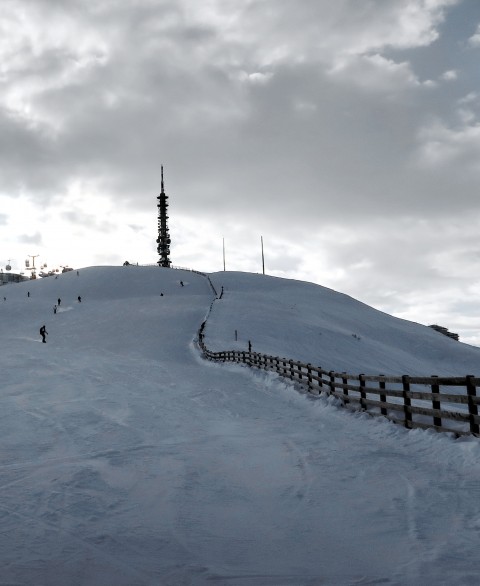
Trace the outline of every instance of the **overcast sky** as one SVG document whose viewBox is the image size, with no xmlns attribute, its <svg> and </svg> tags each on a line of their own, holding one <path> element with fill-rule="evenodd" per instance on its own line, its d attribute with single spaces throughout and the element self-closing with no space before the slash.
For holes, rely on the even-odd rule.
<svg viewBox="0 0 480 586">
<path fill-rule="evenodd" d="M 164 165 L 174 265 L 212 271 L 223 269 L 222 238 L 225 242 L 226 269 L 262 272 L 260 236 L 264 236 L 265 268 L 268 274 L 312 281 L 341 291 L 391 314 L 427 324 L 438 323 L 460 334 L 462 341 L 480 345 L 480 68 L 480 2 L 473 0 L 173 0 L 2 0 L 0 27 L 0 262 L 22 270 L 29 254 L 52 267 L 156 262 L 157 196 L 160 190 L 160 165 Z"/>
</svg>

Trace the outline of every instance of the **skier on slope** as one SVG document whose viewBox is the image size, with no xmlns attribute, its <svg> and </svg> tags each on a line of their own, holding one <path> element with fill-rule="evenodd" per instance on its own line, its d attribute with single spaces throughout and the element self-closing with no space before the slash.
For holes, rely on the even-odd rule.
<svg viewBox="0 0 480 586">
<path fill-rule="evenodd" d="M 46 327 L 47 326 L 43 325 L 42 326 L 39 331 L 40 331 L 40 335 L 42 336 L 42 342 L 45 343 L 46 343 L 46 335 L 48 335 L 48 332 L 46 331 Z"/>
</svg>

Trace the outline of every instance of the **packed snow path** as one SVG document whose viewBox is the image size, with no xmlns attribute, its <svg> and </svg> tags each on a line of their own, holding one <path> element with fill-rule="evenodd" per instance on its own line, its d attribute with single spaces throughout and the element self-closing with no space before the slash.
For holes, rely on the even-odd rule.
<svg viewBox="0 0 480 586">
<path fill-rule="evenodd" d="M 0 442 L 0 584 L 31 585 L 194 585 L 223 584 L 231 586 L 346 584 L 478 584 L 477 550 L 480 543 L 480 455 L 478 439 L 457 440 L 431 432 L 408 431 L 384 421 L 344 411 L 325 400 L 308 398 L 276 377 L 240 366 L 212 364 L 201 359 L 192 341 L 211 304 L 212 294 L 207 281 L 199 275 L 166 269 L 127 267 L 116 268 L 96 267 L 52 279 L 3 287 L 1 345 Z M 231 289 L 239 282 L 254 299 L 258 276 L 229 275 Z M 265 322 L 257 325 L 246 316 L 242 324 L 257 341 L 265 334 Z M 215 306 L 206 343 L 213 345 L 212 334 L 222 325 Z M 49 333 L 47 344 L 41 344 L 38 329 L 44 322 Z M 282 341 L 286 350 L 301 343 L 292 336 Z M 398 360 L 394 342 L 390 339 L 392 361 Z M 62 302 L 56 316 L 51 309 L 60 296 Z M 221 274 L 213 277 L 221 286 Z"/>
</svg>

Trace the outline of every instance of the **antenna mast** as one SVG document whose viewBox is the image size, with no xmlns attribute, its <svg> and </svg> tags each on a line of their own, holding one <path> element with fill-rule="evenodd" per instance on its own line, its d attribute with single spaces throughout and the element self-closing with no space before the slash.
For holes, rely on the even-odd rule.
<svg viewBox="0 0 480 586">
<path fill-rule="evenodd" d="M 171 242 L 169 234 L 167 222 L 168 218 L 167 212 L 168 206 L 168 197 L 165 193 L 164 187 L 163 164 L 161 167 L 161 193 L 157 198 L 158 202 L 157 206 L 158 210 L 158 226 L 157 251 L 160 257 L 157 264 L 162 267 L 171 267 L 170 254 L 170 244 Z"/>
</svg>

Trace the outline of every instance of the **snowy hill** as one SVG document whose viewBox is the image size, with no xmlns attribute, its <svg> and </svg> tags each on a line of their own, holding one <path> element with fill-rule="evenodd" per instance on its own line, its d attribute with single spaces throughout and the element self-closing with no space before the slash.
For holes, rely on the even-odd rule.
<svg viewBox="0 0 480 586">
<path fill-rule="evenodd" d="M 480 506 L 473 496 L 480 491 L 480 442 L 475 438 L 460 440 L 424 431 L 407 431 L 388 422 L 340 409 L 327 399 L 306 397 L 275 376 L 236 365 L 215 364 L 201 359 L 193 340 L 213 301 L 209 280 L 197 273 L 152 267 L 91 267 L 57 277 L 1 287 L 0 484 L 1 488 L 0 583 L 31 585 L 160 585 L 296 586 L 384 583 L 395 585 L 438 584 L 475 584 L 478 580 L 476 553 L 479 545 Z M 310 284 L 239 273 L 215 273 L 210 278 L 223 297 L 215 302 L 206 329 L 206 343 L 212 350 L 245 346 L 250 338 L 257 351 L 319 362 L 324 367 L 351 371 L 436 374 L 478 374 L 480 350 L 452 341 L 425 327 L 392 318 L 333 291 Z M 37 330 L 45 323 L 49 336 L 43 345 Z M 62 302 L 56 315 L 52 310 L 59 297 Z"/>
<path fill-rule="evenodd" d="M 255 351 L 310 362 L 328 370 L 345 371 L 353 374 L 432 375 L 456 376 L 480 373 L 480 348 L 456 342 L 425 326 L 390 316 L 333 290 L 309 283 L 259 275 L 226 272 L 213 274 L 212 279 L 218 292 L 224 286 L 224 297 L 216 304 L 208 323 L 207 344 L 211 350 L 245 349 L 250 339 Z M 234 335 L 235 329 L 239 336 L 236 344 Z"/>
<path fill-rule="evenodd" d="M 218 294 L 224 287 L 224 295 L 215 304 L 206 329 L 206 343 L 211 350 L 246 349 L 249 339 L 256 351 L 305 361 L 332 370 L 371 374 L 456 375 L 475 374 L 480 371 L 480 348 L 456 342 L 422 325 L 392 317 L 342 294 L 314 284 L 247 273 L 221 272 L 210 275 Z M 149 341 L 167 327 L 173 345 L 176 337 L 175 321 L 191 318 L 185 325 L 187 338 L 193 338 L 211 303 L 213 292 L 205 277 L 192 272 L 165 270 L 154 267 L 92 267 L 81 270 L 81 279 L 75 271 L 63 274 L 58 279 L 50 278 L 3 287 L 9 303 L 4 306 L 4 317 L 15 320 L 16 337 L 36 337 L 40 321 L 48 321 L 49 342 L 58 346 L 76 348 L 98 346 L 105 350 L 130 349 L 124 342 L 135 338 L 134 354 L 155 358 L 167 350 L 161 345 Z M 53 320 L 53 307 L 59 297 L 63 300 L 59 310 L 63 320 Z M 110 320 L 116 315 L 121 316 L 118 322 Z M 76 302 L 79 295 L 83 300 L 83 305 Z"/>
</svg>

